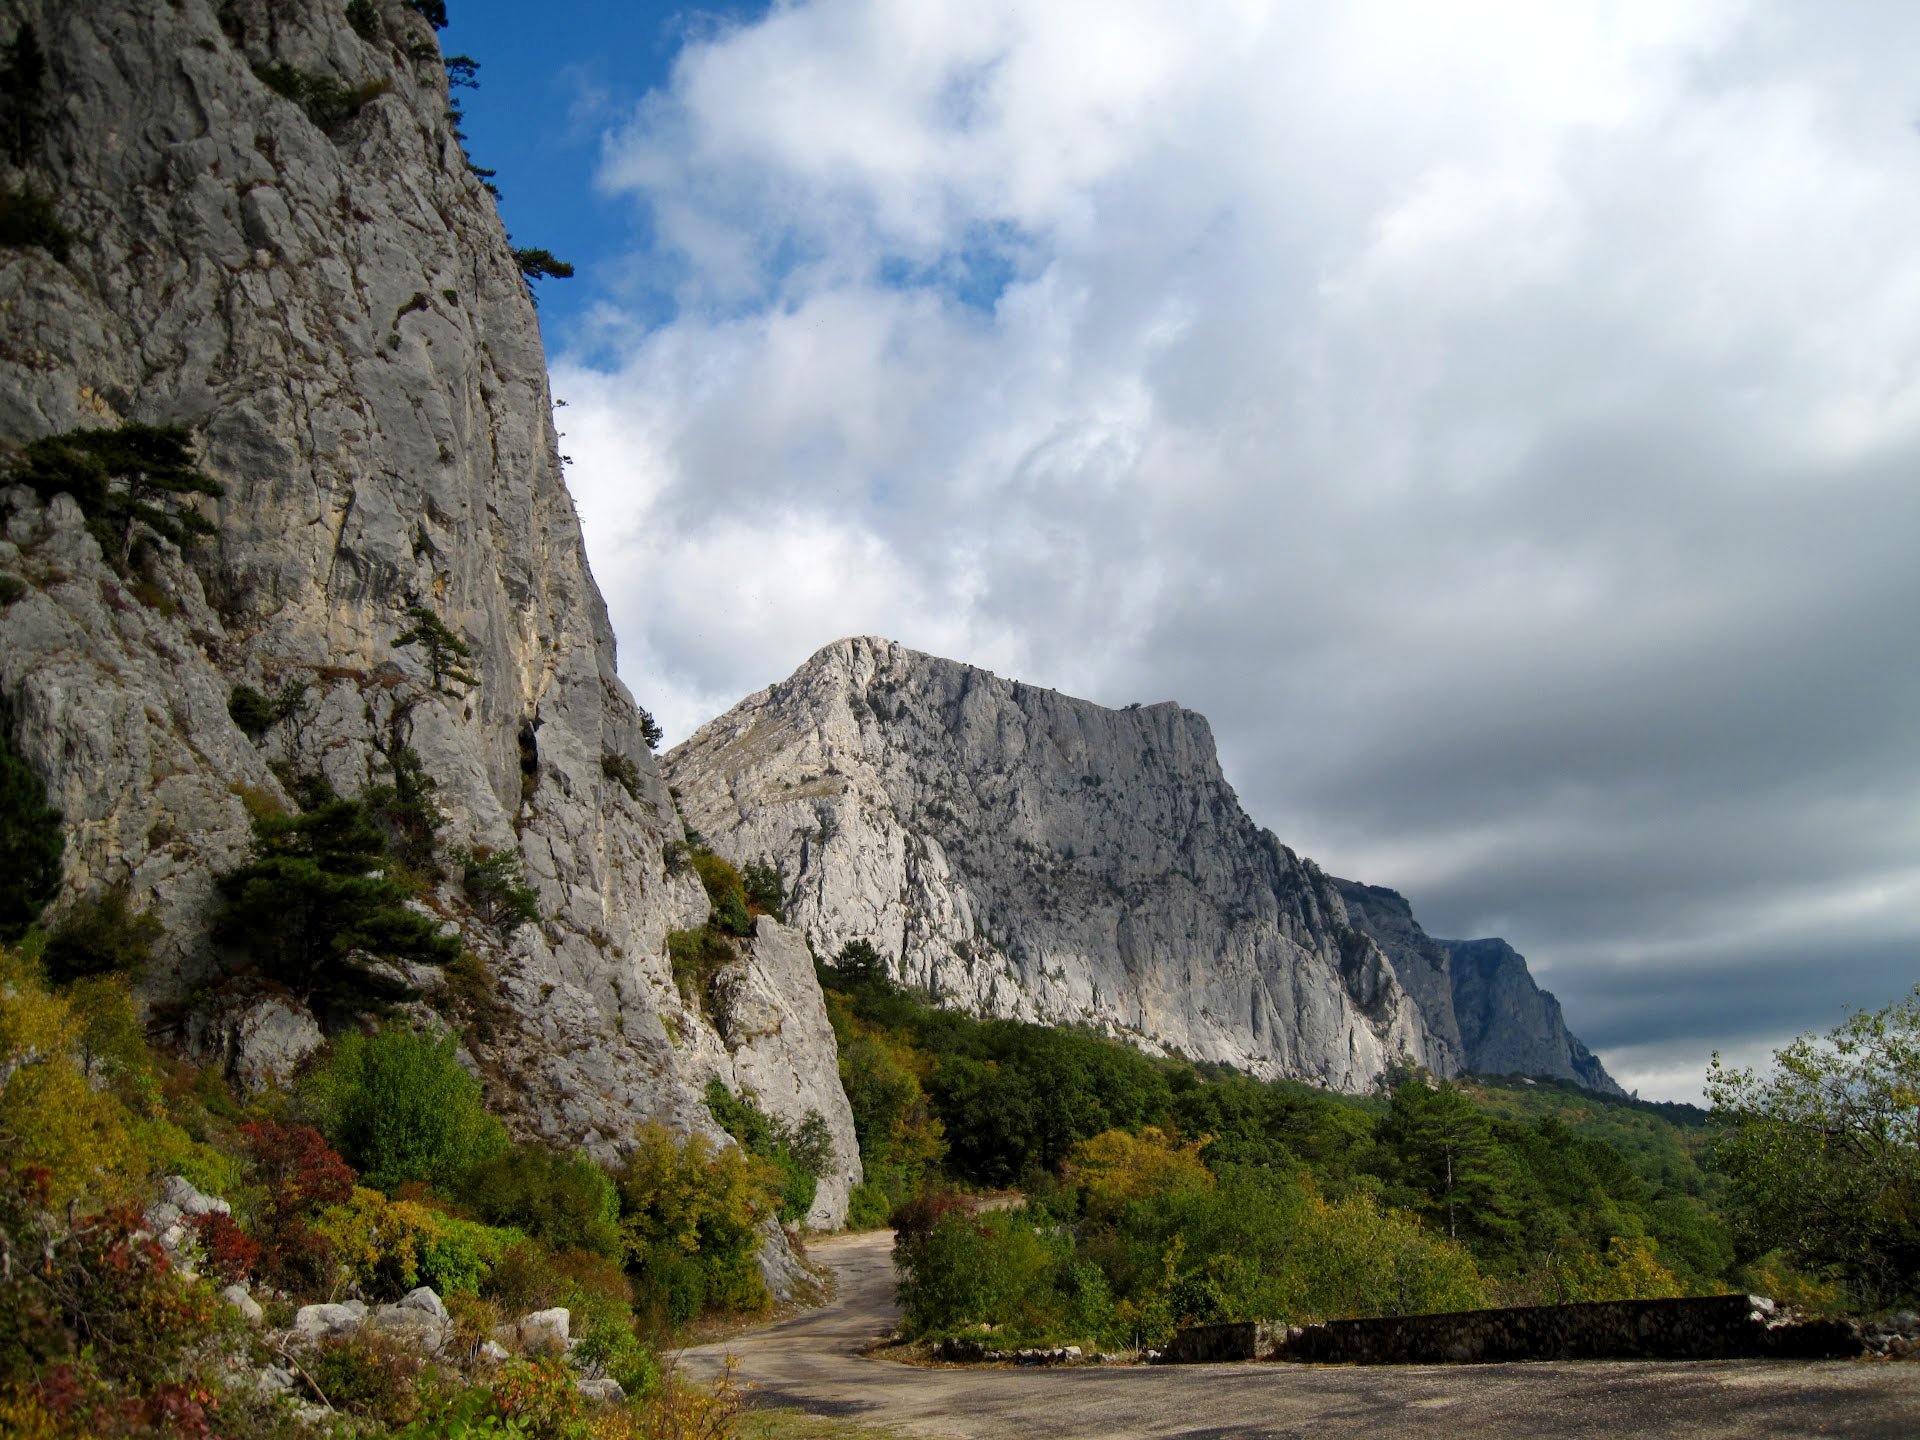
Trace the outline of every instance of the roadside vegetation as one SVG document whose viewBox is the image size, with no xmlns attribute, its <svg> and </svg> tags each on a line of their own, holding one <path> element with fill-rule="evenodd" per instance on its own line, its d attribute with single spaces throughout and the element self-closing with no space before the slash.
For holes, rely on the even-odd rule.
<svg viewBox="0 0 1920 1440">
<path fill-rule="evenodd" d="M 821 968 L 867 1180 L 854 1194 L 854 1224 L 895 1224 L 907 1333 L 923 1339 L 992 1333 L 998 1346 L 1159 1347 L 1180 1324 L 1247 1319 L 1302 1321 L 1506 1305 L 1675 1296 L 1750 1289 L 1819 1310 L 1883 1307 L 1915 1292 L 1914 1265 L 1889 1241 L 1893 1279 L 1854 1275 L 1747 1196 L 1764 1189 L 1778 1207 L 1802 1192 L 1770 1160 L 1793 1133 L 1805 1151 L 1807 1132 L 1775 1128 L 1763 1142 L 1727 1107 L 1763 1087 L 1729 1080 L 1722 1113 L 1597 1095 L 1570 1085 L 1514 1079 L 1441 1083 L 1411 1068 L 1393 1072 L 1374 1096 L 1344 1097 L 1177 1060 L 1156 1060 L 1092 1034 L 962 1016 L 936 1009 L 891 981 L 877 952 L 858 941 Z M 1020 1190 L 1019 1208 L 979 1211 L 965 1191 Z M 1900 1155 L 1915 1162 L 1911 1120 Z"/>
</svg>

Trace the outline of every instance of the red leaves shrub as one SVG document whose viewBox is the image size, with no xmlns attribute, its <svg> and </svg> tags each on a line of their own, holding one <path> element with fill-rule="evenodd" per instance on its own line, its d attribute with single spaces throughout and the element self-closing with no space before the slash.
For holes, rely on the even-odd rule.
<svg viewBox="0 0 1920 1440">
<path fill-rule="evenodd" d="M 242 1126 L 265 1196 L 257 1232 L 261 1250 L 254 1263 L 254 1271 L 284 1289 L 299 1291 L 324 1287 L 330 1278 L 331 1260 L 327 1244 L 311 1227 L 311 1219 L 325 1207 L 346 1202 L 352 1196 L 356 1174 L 313 1127 L 266 1121 Z"/>
<path fill-rule="evenodd" d="M 207 1268 L 224 1283 L 243 1283 L 254 1273 L 262 1260 L 263 1247 L 228 1215 L 215 1213 L 194 1217 L 192 1222 L 205 1255 Z"/>
<path fill-rule="evenodd" d="M 964 1197 L 946 1190 L 927 1190 L 913 1196 L 896 1207 L 888 1221 L 896 1233 L 897 1244 L 909 1244 L 928 1235 L 941 1218 L 955 1211 L 965 1211 L 967 1207 Z"/>
<path fill-rule="evenodd" d="M 357 1175 L 313 1127 L 266 1122 L 250 1123 L 242 1127 L 258 1174 L 268 1190 L 268 1207 L 276 1214 L 308 1213 L 350 1199 Z"/>
</svg>

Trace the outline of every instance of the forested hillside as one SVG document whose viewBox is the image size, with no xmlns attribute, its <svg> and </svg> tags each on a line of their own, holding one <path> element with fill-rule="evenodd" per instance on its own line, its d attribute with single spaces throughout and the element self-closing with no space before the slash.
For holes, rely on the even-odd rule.
<svg viewBox="0 0 1920 1440">
<path fill-rule="evenodd" d="M 1515 1303 L 1705 1293 L 1731 1288 L 1741 1278 L 1728 1224 L 1714 1207 L 1717 1180 L 1703 1165 L 1704 1115 L 1549 1086 L 1436 1083 L 1420 1071 L 1399 1070 L 1371 1097 L 1347 1097 L 1176 1060 L 1157 1060 L 1092 1034 L 1005 1021 L 981 1021 L 934 1008 L 892 984 L 873 949 L 856 941 L 822 971 L 868 1182 L 853 1197 L 854 1222 L 900 1224 L 910 1318 L 928 1334 L 971 1321 L 1013 1324 L 1039 1338 L 1117 1347 L 1158 1344 L 1181 1322 L 1239 1318 L 1313 1318 Z M 952 1189 L 1020 1187 L 1026 1210 L 971 1218 Z"/>
</svg>

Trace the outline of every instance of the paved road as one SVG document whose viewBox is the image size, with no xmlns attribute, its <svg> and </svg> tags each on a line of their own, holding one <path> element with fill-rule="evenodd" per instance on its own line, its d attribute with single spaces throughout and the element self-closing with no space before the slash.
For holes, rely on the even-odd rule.
<svg viewBox="0 0 1920 1440">
<path fill-rule="evenodd" d="M 1920 1434 L 1920 1364 L 1873 1362 L 1602 1362 L 1370 1368 L 1278 1364 L 1030 1369 L 909 1367 L 859 1353 L 895 1324 L 889 1234 L 882 1232 L 813 1241 L 809 1253 L 837 1272 L 836 1298 L 826 1306 L 685 1354 L 683 1363 L 696 1375 L 712 1374 L 731 1351 L 760 1404 L 891 1426 L 910 1434 L 966 1440 L 1064 1440 L 1068 1437 L 1189 1437 L 1193 1440 L 1263 1440 L 1267 1437 L 1383 1436 L 1416 1440 L 1515 1440 L 1519 1437 L 1798 1437 L 1823 1435 L 1911 1440 Z"/>
</svg>

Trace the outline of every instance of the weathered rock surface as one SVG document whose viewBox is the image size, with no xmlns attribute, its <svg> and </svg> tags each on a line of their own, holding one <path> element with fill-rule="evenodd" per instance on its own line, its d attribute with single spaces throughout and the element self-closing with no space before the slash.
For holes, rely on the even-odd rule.
<svg viewBox="0 0 1920 1440">
<path fill-rule="evenodd" d="M 1098 1026 L 1147 1046 L 1348 1090 L 1365 1089 L 1401 1054 L 1443 1076 L 1471 1067 L 1446 947 L 1424 936 L 1399 897 L 1331 879 L 1246 816 L 1221 773 L 1206 720 L 1172 703 L 1112 710 L 867 637 L 826 646 L 789 679 L 744 700 L 666 757 L 687 821 L 729 857 L 778 863 L 790 883 L 789 919 L 823 955 L 856 938 L 872 941 L 903 979 L 973 1013 Z M 1502 980 L 1504 1012 L 1472 1001 L 1474 1054 L 1500 1055 L 1500 1024 L 1538 1025 L 1511 1048 L 1541 1061 L 1541 1073 L 1605 1077 L 1595 1063 L 1582 1072 L 1551 996 L 1524 1010 L 1517 987 Z"/>
<path fill-rule="evenodd" d="M 790 880 L 789 918 L 824 955 L 853 939 L 871 940 L 906 981 L 929 988 L 945 1003 L 983 1014 L 1095 1025 L 1147 1045 L 1349 1090 L 1364 1089 L 1401 1051 L 1445 1073 L 1453 1060 L 1375 942 L 1349 926 L 1339 894 L 1325 876 L 1247 818 L 1220 772 L 1206 720 L 1171 703 L 1118 712 L 870 638 L 827 646 L 788 680 L 746 699 L 675 750 L 666 763 L 688 822 L 728 856 L 775 861 Z"/>
<path fill-rule="evenodd" d="M 1335 879 L 1352 923 L 1378 941 L 1433 1030 L 1451 1049 L 1461 1070 L 1484 1075 L 1514 1074 L 1565 1079 L 1602 1093 L 1625 1093 L 1586 1046 L 1568 1031 L 1557 999 L 1536 984 L 1523 958 L 1503 940 L 1443 941 L 1430 937 L 1416 920 L 1406 899 L 1393 890 Z"/>
<path fill-rule="evenodd" d="M 0 719 L 67 818 L 65 903 L 116 885 L 167 927 L 152 998 L 176 1001 L 230 971 L 206 937 L 216 875 L 244 858 L 250 839 L 247 805 L 289 801 L 272 763 L 324 776 L 346 794 L 390 778 L 387 756 L 409 744 L 436 782 L 443 848 L 478 845 L 519 853 L 544 917 L 503 940 L 474 918 L 454 882 L 430 898 L 498 977 L 500 1004 L 466 1038 L 495 1103 L 526 1129 L 609 1156 L 648 1118 L 717 1135 L 700 1097 L 711 1073 L 741 1085 L 725 1043 L 674 1044 L 706 1024 L 673 990 L 663 937 L 707 913 L 698 882 L 663 865 L 663 842 L 680 827 L 624 685 L 556 451 L 537 317 L 491 199 L 473 175 L 447 117 L 446 79 L 431 28 L 399 0 L 378 0 L 382 35 L 364 40 L 331 0 L 6 1 L 0 24 L 34 23 L 48 57 L 52 118 L 24 171 L 0 159 L 0 185 L 35 184 L 77 237 L 66 264 L 39 248 L 0 247 L 0 453 L 47 434 L 130 421 L 187 426 L 226 498 L 204 505 L 219 534 L 186 563 L 166 548 L 141 577 L 116 576 L 67 496 L 45 505 L 21 487 L 0 496 L 0 571 L 28 583 L 25 598 L 0 610 Z M 312 1037 L 313 1018 L 293 1006 L 206 1026 L 202 1040 L 249 1087 L 282 1077 Z M 471 646 L 472 689 L 436 690 L 418 647 L 396 647 L 412 604 L 426 605 Z M 234 684 L 307 686 L 307 705 L 254 743 L 227 715 Z M 354 91 L 358 102 L 323 125 L 259 77 L 285 65 Z M 800 1026 L 781 1052 L 810 1076 L 834 1075 L 831 1037 Z M 782 1088 L 763 1047 L 751 1052 L 756 1088 Z"/>
</svg>

